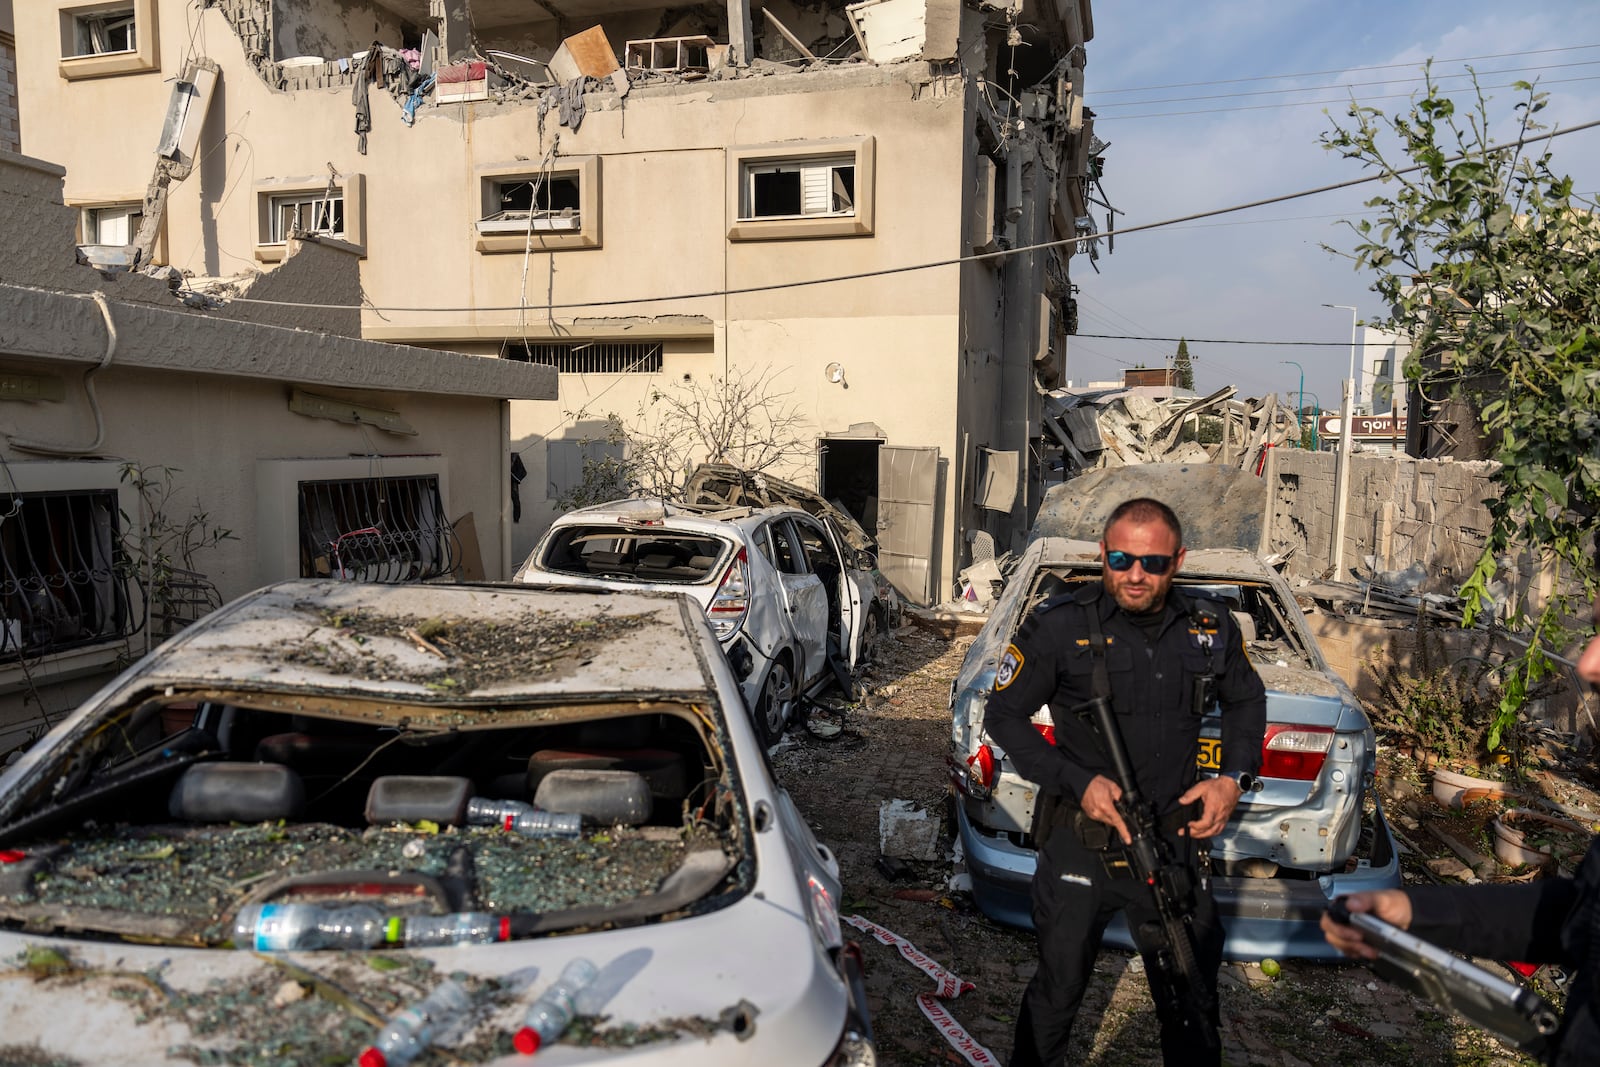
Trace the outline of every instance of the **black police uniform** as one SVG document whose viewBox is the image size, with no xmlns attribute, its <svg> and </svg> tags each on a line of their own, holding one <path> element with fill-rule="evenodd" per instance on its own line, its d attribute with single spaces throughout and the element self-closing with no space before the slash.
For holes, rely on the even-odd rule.
<svg viewBox="0 0 1600 1067">
<path fill-rule="evenodd" d="M 1412 887 L 1407 890 L 1414 913 L 1408 931 L 1423 939 L 1463 953 L 1493 959 L 1559 964 L 1575 975 L 1567 990 L 1563 1017 L 1545 1061 L 1561 1066 L 1600 1064 L 1600 984 L 1595 980 L 1600 974 L 1600 839 L 1594 840 L 1574 877 L 1547 878 L 1524 884 Z"/>
<path fill-rule="evenodd" d="M 1202 706 L 1196 688 L 1208 685 L 1223 709 L 1221 767 L 1227 772 L 1258 772 L 1265 724 L 1265 689 L 1246 656 L 1241 634 L 1225 606 L 1170 590 L 1162 612 L 1130 616 L 1098 582 L 1043 602 L 1024 623 L 1002 659 L 986 709 L 985 728 L 1022 775 L 1040 786 L 1033 829 L 1039 857 L 1033 884 L 1033 917 L 1040 948 L 1039 970 L 1023 994 L 1011 1066 L 1060 1065 L 1106 924 L 1120 909 L 1149 961 L 1141 926 L 1156 916 L 1150 889 L 1107 860 L 1119 854 L 1095 849 L 1081 838 L 1076 824 L 1096 830 L 1077 806 L 1083 790 L 1097 774 L 1116 779 L 1090 725 L 1068 710 L 1095 697 L 1089 611 L 1095 613 L 1105 638 L 1105 665 L 1115 712 L 1139 792 L 1162 812 L 1172 812 L 1165 829 L 1174 855 L 1195 858 L 1196 843 L 1176 833 L 1189 816 L 1175 811 L 1179 797 L 1196 781 Z M 1222 934 L 1208 887 L 1198 891 L 1194 923 L 1200 968 L 1207 981 L 1203 1007 L 1217 1026 L 1215 976 L 1221 960 Z M 1162 1044 L 1166 1063 L 1217 1062 L 1181 1033 L 1177 1020 L 1162 1019 Z M 1053 747 L 1032 725 L 1031 716 L 1048 703 L 1057 739 Z"/>
</svg>

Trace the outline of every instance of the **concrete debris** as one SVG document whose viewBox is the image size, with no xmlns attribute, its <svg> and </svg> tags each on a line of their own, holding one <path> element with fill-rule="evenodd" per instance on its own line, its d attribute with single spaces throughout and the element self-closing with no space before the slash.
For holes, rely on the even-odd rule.
<svg viewBox="0 0 1600 1067">
<path fill-rule="evenodd" d="M 1266 449 L 1294 442 L 1298 436 L 1293 412 L 1279 406 L 1275 398 L 1234 400 L 1235 388 L 1228 387 L 1204 397 L 1184 396 L 1154 398 L 1126 388 L 1087 393 L 1052 391 L 1044 396 L 1042 419 L 1047 445 L 1054 445 L 1056 470 L 1063 481 L 1085 470 L 1138 463 L 1216 463 L 1247 469 L 1259 469 Z"/>
<path fill-rule="evenodd" d="M 938 861 L 941 856 L 940 841 L 943 832 L 940 820 L 927 810 L 914 807 L 913 802 L 906 800 L 890 800 L 880 804 L 880 851 L 885 857 L 929 862 Z"/>
</svg>

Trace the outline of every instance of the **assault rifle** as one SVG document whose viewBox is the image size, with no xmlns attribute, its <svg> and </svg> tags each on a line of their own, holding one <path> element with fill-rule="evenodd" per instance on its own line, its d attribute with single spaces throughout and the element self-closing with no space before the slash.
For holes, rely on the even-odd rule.
<svg viewBox="0 0 1600 1067">
<path fill-rule="evenodd" d="M 1196 1047 L 1212 1053 L 1219 1048 L 1219 1038 L 1211 1017 L 1202 1005 L 1202 992 L 1208 987 L 1198 963 L 1193 920 L 1196 902 L 1194 877 L 1189 864 L 1175 858 L 1161 829 L 1161 817 L 1155 806 L 1139 793 L 1130 761 L 1109 698 L 1098 697 L 1072 709 L 1097 732 L 1122 795 L 1115 805 L 1129 832 L 1131 843 L 1124 847 L 1133 876 L 1150 887 L 1158 918 L 1135 931 L 1139 945 L 1155 945 L 1154 966 L 1146 969 L 1150 987 L 1163 1019 L 1177 1019 Z"/>
<path fill-rule="evenodd" d="M 1555 1008 L 1537 993 L 1482 968 L 1370 914 L 1349 911 L 1342 896 L 1329 904 L 1328 913 L 1334 921 L 1353 927 L 1380 955 L 1369 964 L 1380 977 L 1453 1011 L 1523 1052 L 1541 1057 L 1560 1023 Z"/>
</svg>

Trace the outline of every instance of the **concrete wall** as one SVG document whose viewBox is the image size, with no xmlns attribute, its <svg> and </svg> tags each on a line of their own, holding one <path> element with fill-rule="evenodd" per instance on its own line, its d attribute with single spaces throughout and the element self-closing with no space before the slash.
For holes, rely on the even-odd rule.
<svg viewBox="0 0 1600 1067">
<path fill-rule="evenodd" d="M 0 150 L 20 152 L 20 139 L 17 82 L 16 51 L 10 0 L 0 0 Z"/>
<path fill-rule="evenodd" d="M 1483 503 L 1494 491 L 1489 479 L 1496 467 L 1494 463 L 1429 460 L 1353 453 L 1351 468 L 1348 519 L 1343 535 L 1345 565 L 1363 572 L 1404 570 L 1417 560 L 1430 561 L 1424 589 L 1431 592 L 1454 592 L 1474 566 L 1486 540 L 1491 518 Z M 1286 572 L 1297 577 L 1328 577 L 1349 582 L 1351 575 L 1328 575 L 1332 559 L 1335 455 L 1298 449 L 1274 449 L 1267 473 L 1271 484 L 1270 541 L 1276 551 L 1294 550 Z M 1364 557 L 1376 557 L 1370 567 Z"/>
<path fill-rule="evenodd" d="M 322 0 L 271 0 L 273 60 L 307 56 L 333 58 L 368 49 L 374 40 L 391 48 L 416 47 L 421 33 L 383 6 L 363 0 L 337 0 L 333 4 Z"/>
<path fill-rule="evenodd" d="M 192 559 L 223 599 L 300 572 L 296 487 L 301 481 L 437 475 L 447 522 L 474 517 L 462 562 L 480 560 L 483 577 L 507 578 L 509 565 L 508 399 L 553 397 L 556 374 L 548 368 L 382 344 L 339 335 L 337 313 L 317 332 L 238 320 L 252 305 L 236 303 L 223 315 L 185 308 L 162 280 L 135 274 L 105 275 L 73 262 L 73 210 L 62 203 L 63 169 L 43 161 L 0 152 L 0 420 L 0 455 L 6 495 L 109 490 L 117 495 L 120 535 L 136 556 L 147 539 L 180 529 L 195 516 L 234 535 Z M 11 655 L 0 656 L 0 753 L 27 731 L 73 706 L 118 663 L 144 650 L 149 628 L 131 636 L 29 659 L 26 669 Z M 283 265 L 263 280 L 283 294 L 356 294 L 357 259 L 334 243 L 293 242 Z M 385 431 L 373 416 L 359 423 L 297 413 L 289 405 L 297 391 L 331 399 L 332 416 L 360 407 L 394 412 L 411 433 Z M 17 556 L 19 532 L 11 530 L 0 618 L 18 622 L 27 571 L 54 566 Z M 142 500 L 127 475 L 130 467 L 156 473 L 156 496 Z"/>
</svg>

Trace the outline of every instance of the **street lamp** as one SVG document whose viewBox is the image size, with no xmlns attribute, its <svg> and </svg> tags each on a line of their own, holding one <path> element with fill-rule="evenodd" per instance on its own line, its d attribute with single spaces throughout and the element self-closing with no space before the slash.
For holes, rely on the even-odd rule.
<svg viewBox="0 0 1600 1067">
<path fill-rule="evenodd" d="M 1308 394 L 1314 403 L 1314 413 L 1311 425 L 1312 443 L 1311 447 L 1312 451 L 1320 451 L 1320 439 L 1318 426 L 1322 410 L 1319 397 L 1314 392 Z M 1303 418 L 1303 403 L 1300 416 Z"/>
<path fill-rule="evenodd" d="M 1297 427 L 1299 424 L 1299 420 L 1303 418 L 1304 398 L 1304 373 L 1303 368 L 1298 362 L 1289 360 L 1280 360 L 1281 364 L 1292 365 L 1296 366 L 1300 376 L 1299 383 L 1297 413 Z"/>
<path fill-rule="evenodd" d="M 1334 581 L 1341 581 L 1343 573 L 1345 530 L 1348 514 L 1352 421 L 1355 385 L 1355 367 L 1358 321 L 1358 312 L 1354 306 L 1327 304 L 1323 307 L 1352 311 L 1350 370 L 1344 384 L 1341 411 L 1340 447 L 1336 457 L 1336 478 L 1332 537 L 1331 568 Z"/>
</svg>

